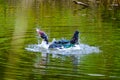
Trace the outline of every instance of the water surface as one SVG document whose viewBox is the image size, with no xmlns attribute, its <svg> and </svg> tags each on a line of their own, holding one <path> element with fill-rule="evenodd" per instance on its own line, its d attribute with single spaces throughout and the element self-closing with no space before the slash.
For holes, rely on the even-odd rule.
<svg viewBox="0 0 120 80">
<path fill-rule="evenodd" d="M 53 0 L 17 0 L 19 1 L 13 0 L 6 0 L 8 1 L 1 0 L 0 5 L 0 76 L 1 80 L 57 80 L 66 80 L 64 79 L 73 80 L 104 80 L 102 79 L 109 80 L 119 80 L 120 73 L 120 52 L 120 31 L 119 27 L 120 23 L 120 12 L 118 8 L 115 8 L 107 9 L 102 6 L 86 8 L 81 10 L 81 6 L 80 6 L 73 4 L 71 0 L 66 1 L 64 0 L 57 0 L 59 1 Z M 73 55 L 69 56 L 60 55 L 56 57 L 54 55 L 50 54 L 43 54 L 39 52 L 35 52 L 27 51 L 25 48 L 30 44 L 36 44 L 38 43 L 37 36 L 35 29 L 36 27 L 40 27 L 39 28 L 47 33 L 51 42 L 53 38 L 59 39 L 62 38 L 71 39 L 72 35 L 75 30 L 79 30 L 81 34 L 80 35 L 80 42 L 87 45 L 91 46 L 98 47 L 101 52 L 97 53 L 94 52 L 89 54 L 84 54 L 84 56 L 79 55 L 81 56 L 79 58 Z"/>
</svg>

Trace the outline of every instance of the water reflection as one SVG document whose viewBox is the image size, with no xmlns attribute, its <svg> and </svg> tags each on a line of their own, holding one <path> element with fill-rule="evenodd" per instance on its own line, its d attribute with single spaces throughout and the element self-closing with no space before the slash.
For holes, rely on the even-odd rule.
<svg viewBox="0 0 120 80">
<path fill-rule="evenodd" d="M 80 75 L 82 75 L 82 77 L 90 77 L 90 78 L 94 77 L 102 79 L 102 78 L 106 78 L 111 79 L 109 78 L 116 79 L 120 79 L 120 78 L 119 76 L 115 76 L 109 75 L 99 74 L 99 72 L 95 74 L 96 73 L 89 73 L 81 72 L 83 71 L 79 70 L 80 62 L 80 55 L 79 57 L 75 55 L 67 55 L 67 57 L 69 56 L 71 63 L 71 69 L 66 67 L 61 64 L 64 63 L 65 60 L 67 60 L 66 55 L 58 55 L 54 57 L 53 56 L 48 53 L 37 53 L 36 55 L 36 59 L 34 64 L 35 70 L 34 68 L 34 73 L 37 73 L 44 76 L 45 75 L 49 75 L 54 73 L 50 73 L 49 70 L 65 71 L 67 71 L 72 72 L 70 73 L 62 73 L 62 74 L 57 72 L 57 75 L 74 77 L 80 78 Z M 58 62 L 59 65 L 56 64 L 54 65 L 49 64 L 53 62 L 52 61 L 51 59 L 55 58 L 56 58 L 56 57 L 60 59 L 60 62 Z M 51 56 L 53 57 L 51 58 L 50 56 Z"/>
<path fill-rule="evenodd" d="M 37 68 L 47 68 L 47 65 L 49 61 L 49 55 L 50 54 L 46 53 L 40 55 L 39 52 L 37 55 L 36 53 L 36 58 L 34 66 Z"/>
<path fill-rule="evenodd" d="M 62 68 L 55 66 L 57 67 L 53 66 L 51 66 L 48 64 L 52 62 L 52 60 L 49 60 L 55 57 L 50 58 L 51 55 L 49 53 L 45 53 L 43 54 L 37 53 L 36 56 L 34 67 L 37 68 L 38 68 L 42 69 L 40 68 L 45 69 L 49 68 L 47 69 L 54 68 L 59 69 L 63 69 L 63 70 L 67 68 L 61 67 Z M 77 71 L 78 67 L 77 67 L 79 63 L 79 58 L 78 57 L 74 55 L 70 55 L 69 57 L 70 57 L 72 63 L 73 69 L 72 71 L 76 73 L 77 73 Z M 60 55 L 56 57 L 60 59 L 60 63 L 58 63 L 62 66 L 61 63 L 62 65 L 62 62 L 66 60 L 65 57 L 67 56 L 63 55 Z M 44 73 L 46 72 L 45 70 Z M 42 73 L 43 73 L 43 72 L 42 71 Z"/>
</svg>

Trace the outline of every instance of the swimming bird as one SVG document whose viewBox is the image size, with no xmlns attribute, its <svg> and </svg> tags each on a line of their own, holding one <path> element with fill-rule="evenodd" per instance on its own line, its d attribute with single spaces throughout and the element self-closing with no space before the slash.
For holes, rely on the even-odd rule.
<svg viewBox="0 0 120 80">
<path fill-rule="evenodd" d="M 78 41 L 79 31 L 75 31 L 73 36 L 71 40 L 61 39 L 62 40 L 53 41 L 49 46 L 49 48 L 60 48 L 60 49 L 64 48 L 68 48 L 73 47 L 76 43 L 77 45 Z"/>
<path fill-rule="evenodd" d="M 37 28 L 36 30 L 38 34 L 46 43 L 47 44 L 49 45 L 48 48 L 61 48 L 59 49 L 66 48 L 73 47 L 74 45 L 78 43 L 78 39 L 79 31 L 75 31 L 73 37 L 72 36 L 71 40 L 62 39 L 53 41 L 52 43 L 48 44 L 48 38 L 47 34 L 43 31 L 41 31 L 41 30 Z"/>
<path fill-rule="evenodd" d="M 37 28 L 36 29 L 36 30 L 39 36 L 48 44 L 48 37 L 46 33 Z"/>
</svg>

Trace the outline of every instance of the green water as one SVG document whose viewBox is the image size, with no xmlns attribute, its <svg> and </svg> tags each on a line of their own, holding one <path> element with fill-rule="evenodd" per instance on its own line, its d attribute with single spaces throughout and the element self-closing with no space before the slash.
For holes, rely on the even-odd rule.
<svg viewBox="0 0 120 80">
<path fill-rule="evenodd" d="M 71 80 L 119 80 L 120 78 L 120 22 L 120 10 L 117 8 L 113 8 L 110 10 L 106 9 L 102 6 L 86 8 L 87 9 L 79 9 L 82 7 L 77 5 L 73 4 L 71 0 L 35 0 L 8 0 L 5 2 L 4 0 L 0 0 L 0 80 L 66 80 L 64 79 Z M 41 53 L 30 52 L 24 49 L 29 44 L 36 44 L 37 42 L 35 28 L 38 27 L 47 33 L 50 41 L 54 38 L 59 39 L 63 37 L 67 39 L 70 39 L 72 35 L 75 30 L 79 30 L 80 32 L 80 39 L 81 43 L 87 44 L 91 46 L 98 46 L 101 51 L 101 52 L 97 54 L 95 53 L 87 54 L 80 58 L 78 62 L 79 64 L 73 64 L 74 58 L 75 57 L 65 56 L 63 60 L 62 58 L 64 57 L 53 58 L 52 55 L 49 55 L 50 61 L 46 63 L 38 62 L 41 57 Z M 35 65 L 37 63 L 41 63 L 40 65 L 44 66 L 44 68 L 38 66 L 37 68 Z"/>
</svg>

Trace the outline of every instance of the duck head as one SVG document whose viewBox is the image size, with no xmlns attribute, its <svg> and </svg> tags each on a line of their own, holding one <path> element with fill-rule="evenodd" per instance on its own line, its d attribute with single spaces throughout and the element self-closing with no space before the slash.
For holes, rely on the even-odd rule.
<svg viewBox="0 0 120 80">
<path fill-rule="evenodd" d="M 41 31 L 40 29 L 36 28 L 36 30 L 39 36 L 43 39 L 44 39 L 44 42 L 45 40 L 48 45 L 48 36 L 44 33 L 46 32 Z"/>
</svg>

